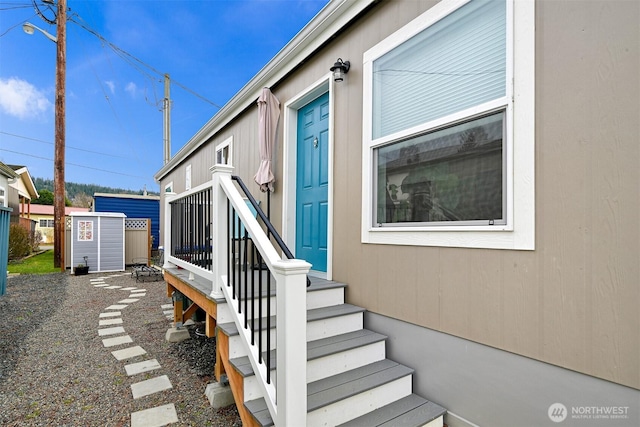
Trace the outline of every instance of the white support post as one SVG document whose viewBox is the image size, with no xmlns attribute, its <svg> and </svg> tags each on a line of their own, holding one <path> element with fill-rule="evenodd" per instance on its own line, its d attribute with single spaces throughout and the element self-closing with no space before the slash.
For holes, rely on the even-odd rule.
<svg viewBox="0 0 640 427">
<path fill-rule="evenodd" d="M 277 369 L 276 393 L 277 403 L 277 419 L 273 421 L 276 426 L 306 426 L 307 406 L 307 378 L 306 369 L 307 365 L 306 318 L 306 278 L 311 265 L 303 260 L 289 260 L 277 261 L 273 266 L 273 273 L 276 279 L 276 288 L 277 314 L 276 318 L 277 344 L 277 366 L 284 369 Z"/>
<path fill-rule="evenodd" d="M 171 208 L 170 202 L 175 199 L 176 193 L 172 192 L 165 192 L 164 195 L 164 230 L 163 235 L 164 257 L 164 262 L 162 268 L 165 269 L 173 267 L 173 265 L 168 261 L 171 254 L 172 243 L 171 240 L 171 229 L 172 225 Z"/>
<path fill-rule="evenodd" d="M 212 175 L 212 205 L 213 213 L 212 218 L 213 224 L 212 228 L 213 234 L 213 265 L 214 281 L 211 294 L 212 297 L 223 297 L 222 286 L 224 286 L 222 278 L 227 276 L 227 248 L 226 239 L 228 235 L 227 214 L 227 197 L 221 185 L 222 180 L 230 180 L 234 168 L 231 166 L 219 164 L 210 168 Z"/>
</svg>

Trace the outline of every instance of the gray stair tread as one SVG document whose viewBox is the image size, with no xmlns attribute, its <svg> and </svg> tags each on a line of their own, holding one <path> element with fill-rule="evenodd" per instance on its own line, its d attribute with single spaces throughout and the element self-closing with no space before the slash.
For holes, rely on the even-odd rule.
<svg viewBox="0 0 640 427">
<path fill-rule="evenodd" d="M 311 284 L 307 289 L 307 292 L 311 292 L 320 290 L 338 288 L 346 288 L 346 284 L 342 283 L 314 277 L 309 276 Z"/>
<path fill-rule="evenodd" d="M 360 313 L 366 311 L 364 308 L 349 304 L 339 304 L 335 305 L 313 309 L 307 311 L 307 321 L 312 321 L 352 314 L 356 313 Z"/>
<path fill-rule="evenodd" d="M 234 336 L 239 334 L 237 327 L 235 322 L 230 322 L 226 323 L 217 325 L 218 330 L 219 329 L 228 336 Z M 271 315 L 270 320 L 270 328 L 276 328 L 276 317 Z M 267 322 L 267 318 L 262 318 L 262 324 L 266 329 Z M 251 323 L 258 323 L 258 318 Z"/>
<path fill-rule="evenodd" d="M 428 423 L 447 412 L 444 408 L 415 394 L 412 394 L 373 411 L 355 419 L 340 425 L 339 427 L 418 427 Z"/>
<path fill-rule="evenodd" d="M 307 311 L 307 322 L 314 321 L 351 314 L 365 312 L 364 308 L 355 306 L 350 304 L 340 304 L 331 306 L 319 308 Z M 228 336 L 238 335 L 238 330 L 234 322 L 229 322 L 216 326 Z M 271 327 L 276 328 L 276 317 L 271 315 Z M 266 318 L 263 318 L 263 325 L 267 325 Z M 257 323 L 257 319 L 253 321 Z M 241 307 L 244 311 L 244 306 Z"/>
<path fill-rule="evenodd" d="M 253 369 L 249 359 L 246 355 L 242 357 L 234 358 L 229 360 L 230 364 L 235 368 L 242 377 L 249 377 L 254 375 Z M 272 349 L 269 353 L 270 363 L 271 369 L 275 369 L 276 365 L 276 351 Z M 263 357 L 266 357 L 266 354 L 263 354 Z"/>
<path fill-rule="evenodd" d="M 411 374 L 415 371 L 412 369 L 387 359 L 346 372 L 313 382 L 307 385 L 308 397 L 308 412 L 345 399 L 365 391 L 387 383 Z"/>
<path fill-rule="evenodd" d="M 252 290 L 251 283 L 247 287 L 247 293 L 257 296 L 259 295 L 263 297 L 267 295 L 267 284 L 266 271 L 253 270 L 253 273 L 256 278 Z M 341 288 L 346 288 L 346 284 L 342 283 L 314 277 L 309 277 L 311 285 L 307 287 L 307 292 L 321 291 L 321 290 Z M 272 277 L 269 292 L 269 296 L 275 296 L 276 292 L 276 285 L 275 280 Z M 263 276 L 262 285 L 262 292 L 259 292 L 259 283 L 257 277 L 261 272 Z M 244 293 L 244 284 L 241 289 L 242 293 L 241 300 L 247 299 Z M 242 278 L 244 281 L 244 271 Z"/>
<path fill-rule="evenodd" d="M 274 426 L 273 421 L 267 407 L 266 402 L 263 398 L 245 402 L 244 404 L 248 411 L 249 411 L 259 424 L 260 426 L 265 427 Z"/>
<path fill-rule="evenodd" d="M 359 368 L 314 382 L 307 385 L 307 411 L 310 412 L 348 398 L 406 376 L 412 374 L 413 370 L 390 360 L 386 359 Z M 264 399 L 259 399 L 245 402 L 245 406 L 253 415 L 262 426 L 269 426 L 273 424 Z"/>
<path fill-rule="evenodd" d="M 386 340 L 387 336 L 365 329 L 361 329 L 356 331 L 320 339 L 307 343 L 307 359 L 312 360 L 351 349 Z"/>
<path fill-rule="evenodd" d="M 317 340 L 307 343 L 307 360 L 312 360 L 363 346 L 385 340 L 387 336 L 365 329 Z M 238 371 L 243 377 L 252 376 L 254 373 L 248 357 L 242 357 L 231 359 L 230 362 Z M 276 354 L 274 349 L 270 353 L 272 370 L 276 368 Z"/>
</svg>

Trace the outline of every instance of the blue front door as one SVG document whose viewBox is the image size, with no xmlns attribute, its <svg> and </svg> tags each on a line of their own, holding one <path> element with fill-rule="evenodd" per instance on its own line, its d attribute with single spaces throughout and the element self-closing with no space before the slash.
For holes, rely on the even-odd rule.
<svg viewBox="0 0 640 427">
<path fill-rule="evenodd" d="M 312 264 L 312 270 L 326 272 L 327 268 L 328 180 L 328 142 L 329 97 L 327 93 L 298 110 L 297 137 L 296 218 L 296 258 L 303 259 Z"/>
</svg>

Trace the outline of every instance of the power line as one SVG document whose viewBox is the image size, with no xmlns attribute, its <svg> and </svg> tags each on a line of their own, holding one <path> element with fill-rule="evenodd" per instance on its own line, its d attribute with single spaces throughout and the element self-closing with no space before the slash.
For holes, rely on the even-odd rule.
<svg viewBox="0 0 640 427">
<path fill-rule="evenodd" d="M 10 31 L 19 26 L 23 24 L 30 19 L 38 15 L 36 14 L 33 15 L 25 21 L 19 22 L 16 24 L 10 27 L 0 35 L 0 37 L 2 37 L 9 33 Z M 0 9 L 1 10 L 7 10 L 5 9 Z"/>
<path fill-rule="evenodd" d="M 164 77 L 165 73 L 160 71 L 107 40 L 107 39 L 91 27 L 75 12 L 68 17 L 68 21 L 77 25 L 95 36 L 104 44 L 110 48 L 122 59 L 146 77 L 153 80 L 152 77 L 139 66 L 140 65 L 150 70 L 159 76 Z M 171 78 L 172 83 L 194 96 L 211 105 L 218 109 L 223 107 L 208 99 L 194 90 Z M 12 5 L 10 9 L 19 8 L 29 8 L 34 7 L 34 4 L 14 3 L 7 3 Z M 4 33 L 0 34 L 0 38 L 5 35 L 17 26 L 21 25 L 27 21 L 23 21 L 7 29 Z M 51 21 L 47 18 L 42 16 L 42 12 L 36 8 L 36 14 L 31 17 L 38 15 L 47 22 Z M 6 4 L 0 1 L 0 5 Z"/>
<path fill-rule="evenodd" d="M 129 157 L 116 155 L 100 152 L 75 147 L 67 145 L 66 144 L 66 148 L 72 149 L 89 153 L 94 154 L 102 155 L 111 157 L 128 159 Z M 5 135 L 23 139 L 54 145 L 54 143 L 52 142 L 34 138 L 15 134 L 10 133 L 2 131 L 0 133 Z"/>
<path fill-rule="evenodd" d="M 164 76 L 166 73 L 161 72 L 155 68 L 110 42 L 95 30 L 89 27 L 86 23 L 75 20 L 74 17 L 78 17 L 81 21 L 82 19 L 80 16 L 74 13 L 69 19 L 69 21 L 74 23 L 92 34 L 109 47 L 124 60 L 129 63 L 140 72 L 148 76 L 148 74 L 143 72 L 135 65 L 131 63 L 128 58 L 152 71 L 160 76 Z M 189 93 L 219 109 L 223 108 L 221 106 L 208 99 L 182 84 L 171 78 L 171 82 Z"/>
<path fill-rule="evenodd" d="M 65 164 L 87 169 L 118 175 L 146 179 L 150 177 L 144 176 L 134 175 L 118 172 L 111 171 L 103 169 L 91 167 L 89 166 L 77 164 L 69 162 L 65 162 Z M 53 162 L 53 159 L 48 158 L 31 154 L 0 148 L 0 151 L 2 151 L 34 158 Z"/>
</svg>

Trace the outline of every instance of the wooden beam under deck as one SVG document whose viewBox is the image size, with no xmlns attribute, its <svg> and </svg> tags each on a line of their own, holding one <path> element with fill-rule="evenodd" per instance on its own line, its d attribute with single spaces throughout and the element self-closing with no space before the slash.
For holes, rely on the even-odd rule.
<svg viewBox="0 0 640 427">
<path fill-rule="evenodd" d="M 184 323 L 185 317 L 189 318 L 194 313 L 197 308 L 201 308 L 206 314 L 205 332 L 206 336 L 210 338 L 215 336 L 215 330 L 217 314 L 217 303 L 201 290 L 197 287 L 190 284 L 188 280 L 183 279 L 168 269 L 165 269 L 164 279 L 167 284 L 167 296 L 171 298 L 174 291 L 180 292 L 194 303 L 183 312 L 182 304 L 174 304 L 174 321 Z"/>
</svg>

